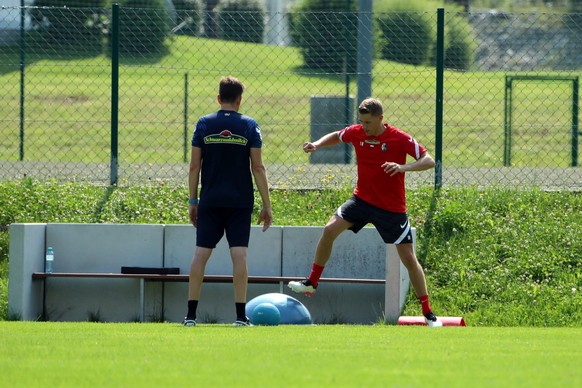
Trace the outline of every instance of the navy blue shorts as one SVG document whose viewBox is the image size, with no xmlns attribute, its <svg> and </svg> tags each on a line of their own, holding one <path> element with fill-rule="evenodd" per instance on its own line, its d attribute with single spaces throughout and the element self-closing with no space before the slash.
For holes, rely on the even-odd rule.
<svg viewBox="0 0 582 388">
<path fill-rule="evenodd" d="M 200 205 L 198 208 L 198 217 L 196 233 L 196 245 L 199 247 L 214 249 L 223 236 L 225 232 L 229 247 L 248 247 L 251 225 L 252 208 L 233 208 L 217 207 Z"/>
<path fill-rule="evenodd" d="M 349 229 L 356 233 L 369 223 L 374 225 L 385 243 L 390 244 L 401 244 L 413 242 L 410 222 L 406 213 L 395 213 L 379 208 L 368 203 L 355 196 L 353 196 L 338 208 L 335 215 L 353 224 Z"/>
</svg>

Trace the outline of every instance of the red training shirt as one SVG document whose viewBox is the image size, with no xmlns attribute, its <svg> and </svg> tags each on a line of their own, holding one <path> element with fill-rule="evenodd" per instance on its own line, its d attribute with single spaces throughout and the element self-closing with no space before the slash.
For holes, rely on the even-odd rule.
<svg viewBox="0 0 582 388">
<path fill-rule="evenodd" d="M 412 156 L 417 161 L 426 150 L 413 137 L 401 130 L 388 124 L 383 124 L 386 130 L 378 136 L 367 136 L 361 124 L 357 124 L 345 128 L 339 132 L 340 140 L 345 143 L 350 143 L 354 146 L 357 159 L 358 178 L 356 187 L 353 194 L 371 205 L 396 213 L 406 213 L 405 180 L 405 173 L 400 173 L 390 177 L 384 170 L 381 165 L 386 162 L 394 162 L 401 165 L 405 164 L 407 155 Z"/>
</svg>

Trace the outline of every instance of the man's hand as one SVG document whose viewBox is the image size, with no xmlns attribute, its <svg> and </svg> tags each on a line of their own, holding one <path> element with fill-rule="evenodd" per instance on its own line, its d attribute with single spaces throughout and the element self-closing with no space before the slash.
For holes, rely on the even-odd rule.
<svg viewBox="0 0 582 388">
<path fill-rule="evenodd" d="M 194 227 L 197 227 L 197 215 L 198 205 L 196 204 L 192 205 L 189 205 L 189 217 L 190 221 Z"/>
<path fill-rule="evenodd" d="M 257 224 L 259 225 L 259 224 L 263 223 L 263 227 L 262 229 L 263 233 L 265 231 L 271 226 L 273 218 L 272 211 L 270 207 L 263 207 L 259 215 Z"/>
<path fill-rule="evenodd" d="M 313 143 L 309 142 L 305 142 L 303 145 L 303 151 L 307 153 L 311 153 L 317 151 L 318 147 Z"/>
<path fill-rule="evenodd" d="M 385 172 L 391 176 L 393 176 L 397 174 L 397 173 L 404 172 L 401 165 L 398 164 L 394 162 L 385 162 L 381 167 L 383 168 Z"/>
</svg>

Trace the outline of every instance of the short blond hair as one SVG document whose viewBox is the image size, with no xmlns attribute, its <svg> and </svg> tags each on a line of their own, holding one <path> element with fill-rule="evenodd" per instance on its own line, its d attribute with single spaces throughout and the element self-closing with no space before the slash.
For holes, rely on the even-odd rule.
<svg viewBox="0 0 582 388">
<path fill-rule="evenodd" d="M 377 99 L 373 98 L 367 98 L 362 101 L 358 108 L 359 114 L 371 114 L 374 116 L 379 116 L 383 115 L 383 106 L 381 102 Z"/>
</svg>

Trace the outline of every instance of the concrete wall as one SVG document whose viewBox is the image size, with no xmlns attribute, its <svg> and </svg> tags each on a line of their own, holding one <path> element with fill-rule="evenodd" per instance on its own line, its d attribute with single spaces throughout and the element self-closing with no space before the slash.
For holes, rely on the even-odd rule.
<svg viewBox="0 0 582 388">
<path fill-rule="evenodd" d="M 178 267 L 181 274 L 187 274 L 196 243 L 194 228 L 190 225 L 100 224 L 12 224 L 10 233 L 9 311 L 25 320 L 36 320 L 42 313 L 42 281 L 31 279 L 32 272 L 43 271 L 45 249 L 51 245 L 55 251 L 54 272 L 92 272 L 119 273 L 122 266 L 160 267 Z M 323 276 L 384 279 L 390 274 L 398 281 L 391 281 L 388 287 L 381 285 L 321 283 L 316 296 L 309 298 L 293 293 L 284 284 L 276 285 L 248 284 L 248 300 L 265 293 L 278 292 L 289 294 L 301 301 L 309 310 L 316 323 L 372 323 L 383 319 L 385 313 L 397 316 L 403 307 L 409 287 L 408 274 L 398 259 L 393 246 L 384 244 L 374 228 L 365 228 L 357 234 L 346 232 L 339 237 Z M 46 280 L 46 314 L 50 321 L 85 321 L 92 318 L 107 321 L 137 321 L 140 314 L 140 280 L 126 279 L 93 279 L 51 278 Z M 321 227 L 304 227 L 274 226 L 264 233 L 260 226 L 252 228 L 248 259 L 249 275 L 306 277 L 309 273 L 316 245 L 321 233 Z M 187 282 L 145 282 L 145 321 L 154 321 L 162 319 L 172 322 L 180 322 L 186 313 Z M 233 284 L 204 283 L 197 316 L 201 322 L 231 322 L 235 319 Z M 216 248 L 206 268 L 206 274 L 233 274 L 227 243 L 224 238 Z M 385 298 L 391 298 L 392 312 L 386 311 Z"/>
</svg>

